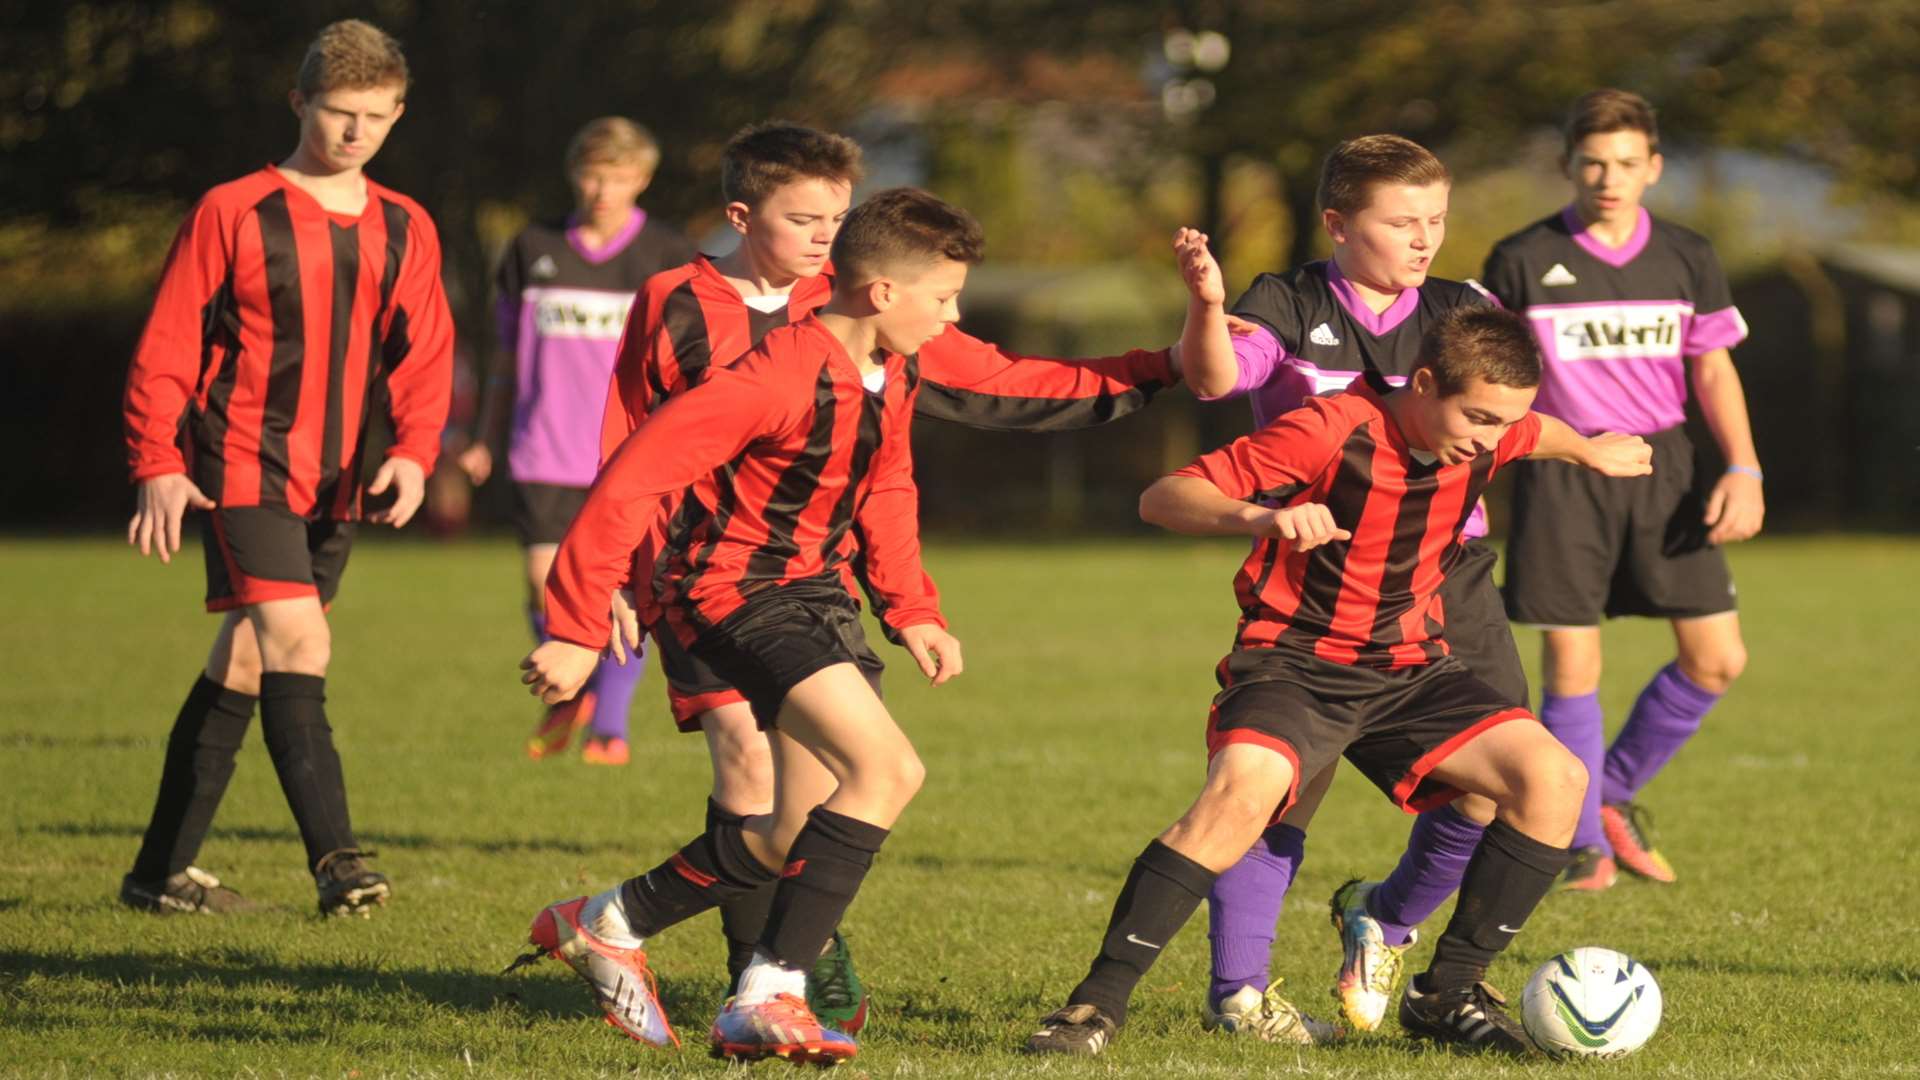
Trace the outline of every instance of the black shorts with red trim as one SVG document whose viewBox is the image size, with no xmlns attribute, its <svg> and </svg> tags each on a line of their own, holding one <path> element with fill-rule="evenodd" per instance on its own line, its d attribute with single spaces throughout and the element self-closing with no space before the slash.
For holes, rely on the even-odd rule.
<svg viewBox="0 0 1920 1080">
<path fill-rule="evenodd" d="M 746 696 L 724 680 L 703 661 L 688 651 L 663 621 L 652 626 L 650 633 L 657 665 L 664 674 L 670 711 L 677 728 L 681 733 L 697 733 L 703 730 L 700 719 L 704 714 L 725 705 L 746 702 Z"/>
<path fill-rule="evenodd" d="M 1431 664 L 1393 670 L 1335 663 L 1286 648 L 1238 650 L 1226 656 L 1216 672 L 1224 689 L 1215 697 L 1206 728 L 1209 756 L 1232 743 L 1250 743 L 1278 751 L 1294 764 L 1293 788 L 1272 816 L 1276 822 L 1292 803 L 1301 779 L 1315 776 L 1343 756 L 1402 808 L 1413 814 L 1449 803 L 1462 792 L 1428 775 L 1447 757 L 1490 728 L 1513 719 L 1534 720 L 1529 710 L 1515 705 L 1449 655 Z"/>
<path fill-rule="evenodd" d="M 689 652 L 726 683 L 744 694 L 762 730 L 773 728 L 788 690 L 814 673 L 841 662 L 855 664 L 878 695 L 884 664 L 867 644 L 856 601 L 849 595 L 837 574 L 827 574 L 765 589 L 695 640 Z"/>
<path fill-rule="evenodd" d="M 1499 553 L 1483 539 L 1465 541 L 1460 559 L 1449 569 L 1439 591 L 1444 627 L 1444 638 L 1451 652 L 1472 673 L 1501 694 L 1510 704 L 1525 705 L 1529 699 L 1527 678 L 1501 595 L 1492 575 Z"/>
<path fill-rule="evenodd" d="M 1681 427 L 1674 427 L 1646 437 L 1653 450 L 1653 474 L 1644 477 L 1610 478 L 1570 463 L 1539 460 L 1517 463 L 1504 593 L 1507 611 L 1513 622 L 1550 627 L 1598 626 L 1606 617 L 1639 616 L 1679 619 L 1714 615 L 1736 610 L 1734 587 L 1723 550 L 1706 542 L 1705 498 L 1694 485 L 1694 448 Z"/>
<path fill-rule="evenodd" d="M 588 488 L 535 483 L 514 483 L 513 488 L 514 498 L 513 525 L 522 546 L 557 544 L 562 540 L 568 527 L 583 507 L 588 494 Z"/>
<path fill-rule="evenodd" d="M 309 520 L 277 507 L 214 508 L 203 516 L 202 525 L 207 584 L 206 611 L 221 612 L 273 600 L 316 596 L 323 606 L 330 604 L 338 589 L 350 553 L 355 527 L 352 523 L 322 518 Z"/>
</svg>

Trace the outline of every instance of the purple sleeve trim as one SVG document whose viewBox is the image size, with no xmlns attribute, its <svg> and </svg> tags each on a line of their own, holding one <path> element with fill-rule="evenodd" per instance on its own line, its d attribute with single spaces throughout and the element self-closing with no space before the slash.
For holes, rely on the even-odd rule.
<svg viewBox="0 0 1920 1080">
<path fill-rule="evenodd" d="M 1265 327 L 1257 327 L 1251 335 L 1233 335 L 1232 340 L 1238 371 L 1237 381 L 1231 390 L 1221 395 L 1196 395 L 1202 400 L 1218 400 L 1239 396 L 1267 383 L 1272 377 L 1285 353 L 1275 335 Z"/>
<path fill-rule="evenodd" d="M 1684 354 L 1689 357 L 1700 356 L 1717 349 L 1732 347 L 1748 337 L 1748 326 L 1736 307 L 1731 306 L 1717 311 L 1694 315 L 1690 322 L 1683 348 Z"/>
</svg>

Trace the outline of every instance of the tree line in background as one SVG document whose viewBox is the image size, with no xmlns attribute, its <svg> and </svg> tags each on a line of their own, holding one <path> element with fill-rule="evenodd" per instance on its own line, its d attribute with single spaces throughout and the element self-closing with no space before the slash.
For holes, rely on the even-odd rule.
<svg viewBox="0 0 1920 1080">
<path fill-rule="evenodd" d="M 1821 164 L 1852 194 L 1920 198 L 1920 21 L 1911 0 L 1500 0 L 1412 3 L 1401 0 L 1207 0 L 1070 9 L 1038 0 L 966 0 L 933 6 L 866 0 L 629 0 L 537 5 L 491 0 L 377 0 L 264 5 L 223 0 L 0 4 L 0 303 L 16 333 L 0 331 L 14 391 L 32 388 L 30 352 L 77 351 L 29 420 L 65 423 L 117 381 L 171 231 L 189 202 L 208 187 L 285 155 L 296 130 L 285 100 L 305 42 L 329 20 L 368 17 L 403 40 L 415 77 L 407 114 L 372 173 L 423 202 L 439 221 L 455 303 L 471 338 L 484 334 L 489 266 L 495 247 L 530 217 L 565 209 L 559 163 L 566 140 L 586 118 L 620 112 L 652 126 L 666 153 L 647 206 L 698 234 L 716 221 L 719 148 L 740 125 L 776 116 L 850 131 L 881 157 L 911 159 L 910 174 L 982 216 L 996 261 L 1068 264 L 1162 258 L 1173 225 L 1198 221 L 1231 263 L 1240 245 L 1282 265 L 1310 258 L 1319 235 L 1312 193 L 1321 156 L 1341 137 L 1393 130 L 1441 150 L 1459 173 L 1490 169 L 1526 154 L 1578 94 L 1597 85 L 1627 85 L 1658 103 L 1670 144 L 1748 147 Z"/>
</svg>

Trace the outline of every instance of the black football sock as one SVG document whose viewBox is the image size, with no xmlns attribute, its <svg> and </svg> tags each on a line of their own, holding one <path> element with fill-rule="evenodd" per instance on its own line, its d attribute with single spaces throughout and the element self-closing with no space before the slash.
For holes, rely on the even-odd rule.
<svg viewBox="0 0 1920 1080">
<path fill-rule="evenodd" d="M 746 846 L 739 819 L 716 821 L 709 829 L 659 865 L 621 884 L 621 905 L 636 936 L 648 937 L 715 906 L 722 906 L 761 889 L 770 889 L 778 874 L 762 865 Z"/>
<path fill-rule="evenodd" d="M 263 735 L 282 788 L 301 835 L 311 870 L 330 852 L 358 847 L 350 823 L 343 773 L 324 708 L 325 676 L 272 672 L 262 675 L 260 703 Z"/>
<path fill-rule="evenodd" d="M 791 968 L 809 968 L 819 957 L 840 922 L 888 834 L 888 829 L 816 806 L 792 844 L 759 945 L 774 959 Z"/>
<path fill-rule="evenodd" d="M 737 986 L 740 973 L 751 963 L 754 950 L 767 922 L 775 889 L 775 882 L 770 881 L 764 885 L 721 901 L 719 905 L 721 927 L 727 947 L 727 967 L 730 986 Z M 742 828 L 747 816 L 734 814 L 708 798 L 706 822 L 709 832 L 721 827 Z"/>
<path fill-rule="evenodd" d="M 1136 860 L 1117 899 L 1101 949 L 1088 974 L 1069 996 L 1068 1004 L 1093 1004 L 1119 1025 L 1124 1023 L 1130 994 L 1164 948 L 1208 895 L 1218 875 L 1155 839 Z"/>
<path fill-rule="evenodd" d="M 178 713 L 168 741 L 156 803 L 131 875 L 139 881 L 158 881 L 180 872 L 194 861 L 235 768 L 235 758 L 251 720 L 256 697 L 226 688 L 201 674 Z"/>
<path fill-rule="evenodd" d="M 1497 820 L 1487 827 L 1465 870 L 1455 911 L 1437 944 L 1432 963 L 1419 984 L 1423 992 L 1467 986 L 1483 979 L 1491 960 L 1508 945 L 1570 860 L 1570 849 L 1543 843 L 1528 837 L 1504 821 Z"/>
</svg>

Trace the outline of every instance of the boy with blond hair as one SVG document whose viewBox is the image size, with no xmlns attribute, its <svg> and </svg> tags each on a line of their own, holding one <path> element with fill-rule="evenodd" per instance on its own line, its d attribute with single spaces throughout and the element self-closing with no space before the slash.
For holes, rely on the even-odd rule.
<svg viewBox="0 0 1920 1080">
<path fill-rule="evenodd" d="M 513 484 L 515 529 L 523 548 L 528 617 L 536 644 L 545 640 L 544 585 L 555 547 L 582 503 L 599 465 L 598 429 L 621 335 L 636 293 L 653 274 L 688 260 L 695 252 L 683 236 L 636 205 L 656 172 L 661 152 L 651 132 L 628 118 L 611 115 L 591 121 L 575 134 L 566 151 L 565 168 L 575 207 L 566 219 L 530 225 L 511 242 L 496 272 L 498 338 L 471 443 L 456 460 L 474 484 L 484 483 L 494 468 L 493 449 L 504 437 Z M 643 668 L 610 662 L 601 665 L 581 696 L 549 710 L 526 745 L 535 761 L 561 753 L 579 729 L 588 729 L 581 757 L 590 764 L 626 764 L 629 705 Z"/>
<path fill-rule="evenodd" d="M 323 914 L 364 913 L 390 896 L 389 881 L 369 865 L 349 822 L 343 773 L 323 703 L 331 640 L 326 608 L 336 594 L 359 519 L 403 527 L 418 509 L 438 448 L 451 394 L 452 331 L 434 226 L 419 204 L 370 180 L 363 172 L 405 110 L 408 70 L 397 42 L 369 23 L 348 19 L 322 29 L 304 57 L 289 103 L 300 124 L 298 144 L 285 160 L 208 191 L 183 224 L 167 258 L 152 313 L 131 365 L 124 401 L 127 449 L 137 503 L 128 542 L 168 563 L 179 549 L 183 512 L 202 510 L 208 611 L 224 615 L 207 662 L 172 727 L 154 811 L 134 866 L 122 881 L 121 902 L 150 911 L 232 913 L 256 906 L 193 863 L 226 786 L 257 700 L 267 747 L 300 833 Z M 374 410 L 390 414 L 395 440 L 376 467 L 365 444 Z"/>
</svg>

